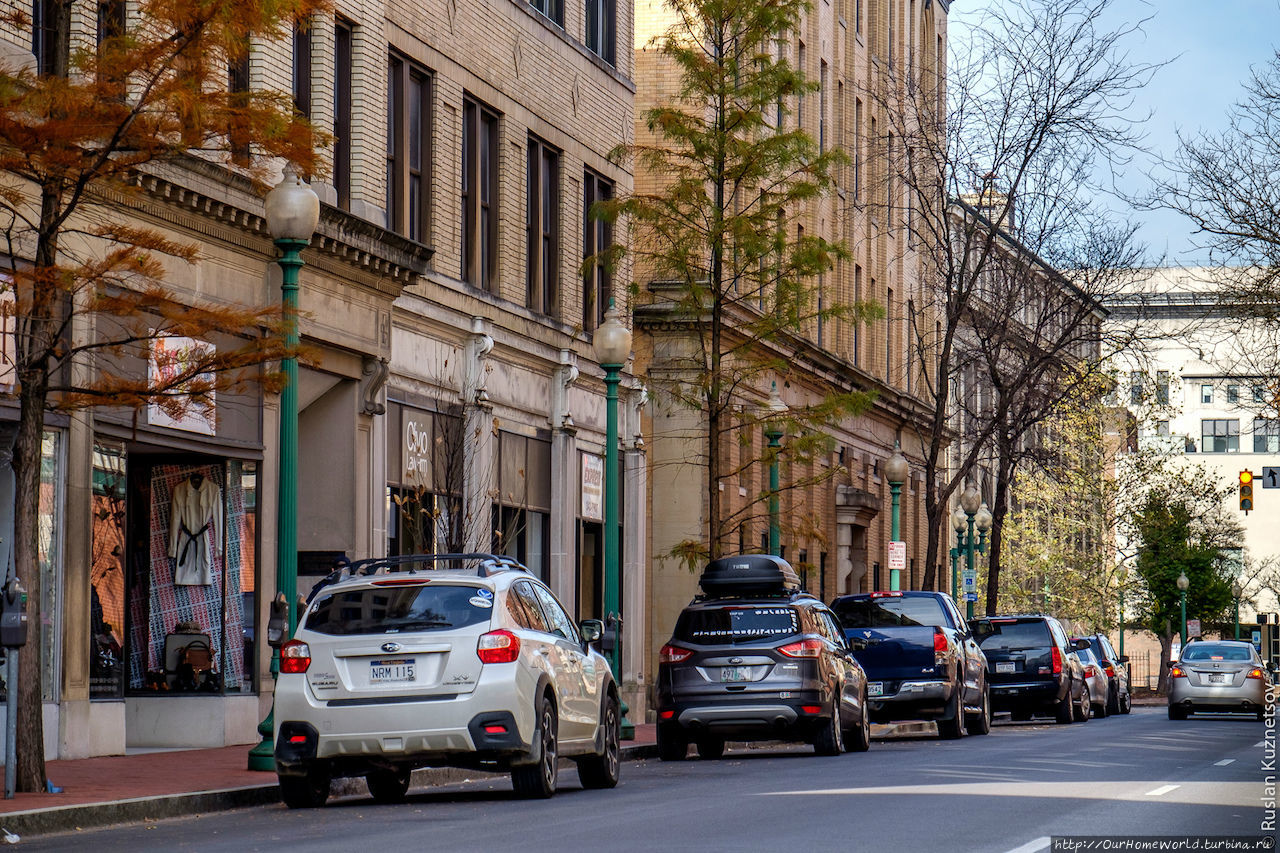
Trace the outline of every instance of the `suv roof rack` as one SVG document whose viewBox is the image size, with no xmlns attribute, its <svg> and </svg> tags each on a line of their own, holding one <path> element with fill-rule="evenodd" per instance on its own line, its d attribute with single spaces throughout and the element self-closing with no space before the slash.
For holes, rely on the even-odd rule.
<svg viewBox="0 0 1280 853">
<path fill-rule="evenodd" d="M 420 571 L 434 571 L 455 570 L 465 567 L 439 564 L 447 561 L 476 564 L 476 576 L 483 578 L 505 571 L 515 571 L 528 572 L 527 568 L 511 556 L 488 553 L 445 553 L 441 554 L 416 554 L 369 558 L 351 561 L 344 557 L 339 559 L 337 567 L 314 586 L 307 598 L 308 604 L 320 589 L 353 577 L 370 576 L 394 572 L 404 572 L 415 574 Z"/>
</svg>

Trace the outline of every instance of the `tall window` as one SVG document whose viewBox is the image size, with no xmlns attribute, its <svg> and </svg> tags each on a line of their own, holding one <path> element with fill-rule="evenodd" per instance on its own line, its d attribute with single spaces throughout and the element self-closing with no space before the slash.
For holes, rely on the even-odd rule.
<svg viewBox="0 0 1280 853">
<path fill-rule="evenodd" d="M 1214 388 L 1212 384 L 1201 384 L 1201 396 L 1202 404 L 1213 404 Z"/>
<path fill-rule="evenodd" d="M 1239 419 L 1204 419 L 1202 423 L 1202 436 L 1201 451 L 1207 453 L 1216 453 L 1237 452 L 1239 448 Z"/>
<path fill-rule="evenodd" d="M 614 187 L 612 183 L 588 169 L 584 172 L 583 223 L 584 244 L 583 255 L 585 259 L 604 251 L 612 245 L 612 228 L 611 224 L 592 215 L 592 208 L 597 201 L 613 199 Z M 583 326 L 585 330 L 593 330 L 602 322 L 605 309 L 612 292 L 611 279 L 606 264 L 598 263 L 591 266 L 584 277 L 583 308 Z"/>
<path fill-rule="evenodd" d="M 796 127 L 802 131 L 804 128 L 804 115 L 805 95 L 802 89 L 796 97 Z M 803 76 L 806 72 L 806 49 L 803 42 L 799 42 L 797 50 L 797 72 Z"/>
<path fill-rule="evenodd" d="M 1140 371 L 1131 371 L 1130 376 L 1130 403 L 1134 405 L 1142 404 L 1144 395 L 1143 389 L 1144 381 L 1144 374 Z"/>
<path fill-rule="evenodd" d="M 228 90 L 231 101 L 231 106 L 237 110 L 247 110 L 249 103 L 249 56 L 247 50 L 243 55 L 232 59 L 228 71 Z M 232 162 L 242 166 L 248 166 L 250 153 L 250 134 L 246 118 L 243 113 L 232 111 L 228 132 Z"/>
<path fill-rule="evenodd" d="M 886 301 L 887 322 L 885 326 L 885 376 L 886 382 L 891 381 L 891 375 L 893 344 L 893 334 L 896 328 L 894 320 L 894 292 L 892 288 L 887 288 Z"/>
<path fill-rule="evenodd" d="M 466 282 L 490 291 L 495 283 L 496 252 L 498 141 L 499 114 L 470 98 L 465 98 L 463 111 L 462 194 L 462 276 Z"/>
<path fill-rule="evenodd" d="M 1229 384 L 1226 389 L 1226 399 L 1228 403 L 1234 404 L 1239 402 L 1239 386 L 1234 384 Z"/>
<path fill-rule="evenodd" d="M 54 50 L 56 43 L 57 30 L 56 7 L 54 0 L 32 0 L 32 51 L 36 58 L 36 69 L 38 74 L 49 74 L 53 72 Z"/>
<path fill-rule="evenodd" d="M 1280 420 L 1271 419 L 1255 418 L 1253 424 L 1253 453 L 1280 453 Z"/>
<path fill-rule="evenodd" d="M 894 0 L 886 0 L 887 41 L 886 50 L 886 56 L 889 63 L 892 63 L 894 58 L 894 42 L 895 38 L 894 21 Z"/>
<path fill-rule="evenodd" d="M 1262 403 L 1266 402 L 1266 388 L 1262 385 L 1254 385 L 1252 389 L 1252 398 L 1254 403 Z"/>
<path fill-rule="evenodd" d="M 387 177 L 389 222 L 391 229 L 419 242 L 426 242 L 428 232 L 431 92 L 431 76 L 427 71 L 400 57 L 392 54 L 388 63 L 388 96 Z"/>
<path fill-rule="evenodd" d="M 585 39 L 587 48 L 610 64 L 615 64 L 616 20 L 616 7 L 615 0 L 585 0 Z"/>
<path fill-rule="evenodd" d="M 338 198 L 338 206 L 349 211 L 351 203 L 351 174 L 352 60 L 353 26 L 350 22 L 340 19 L 336 21 L 334 72 L 334 144 L 333 179 Z"/>
<path fill-rule="evenodd" d="M 107 39 L 123 35 L 126 30 L 126 6 L 124 0 L 101 0 L 97 7 L 97 37 L 99 44 Z"/>
<path fill-rule="evenodd" d="M 295 28 L 293 34 L 293 97 L 295 109 L 304 117 L 310 118 L 311 114 L 312 43 L 310 22 L 301 22 Z"/>
<path fill-rule="evenodd" d="M 528 144 L 527 173 L 527 280 L 526 305 L 535 311 L 550 315 L 555 314 L 558 294 L 559 236 L 559 152 L 535 137 L 530 136 Z"/>
<path fill-rule="evenodd" d="M 1156 403 L 1160 405 L 1168 405 L 1170 401 L 1170 372 L 1166 370 L 1157 371 L 1156 390 Z"/>
<path fill-rule="evenodd" d="M 818 139 L 820 152 L 826 152 L 826 129 L 828 67 L 826 61 L 820 61 L 820 71 L 819 80 L 820 84 L 819 93 L 820 102 L 819 109 L 819 128 Z"/>
<path fill-rule="evenodd" d="M 862 138 L 863 116 L 863 103 L 861 99 L 855 98 L 855 103 L 853 137 L 853 193 L 855 200 L 860 197 L 862 162 Z"/>
<path fill-rule="evenodd" d="M 529 0 L 531 6 L 558 25 L 563 27 L 564 19 L 564 11 L 563 0 Z"/>
</svg>

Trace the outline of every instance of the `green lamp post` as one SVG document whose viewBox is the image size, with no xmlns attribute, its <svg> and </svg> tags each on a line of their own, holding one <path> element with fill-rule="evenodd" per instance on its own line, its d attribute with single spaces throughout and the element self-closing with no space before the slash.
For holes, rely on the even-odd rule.
<svg viewBox="0 0 1280 853">
<path fill-rule="evenodd" d="M 1189 586 L 1189 580 L 1183 571 L 1177 579 L 1176 584 L 1179 591 L 1180 599 L 1181 639 L 1182 648 L 1185 650 L 1187 642 L 1187 627 L 1186 602 L 1187 590 Z"/>
<path fill-rule="evenodd" d="M 779 467 L 778 460 L 779 450 L 784 433 L 782 418 L 789 410 L 786 404 L 779 396 L 776 381 L 771 383 L 771 392 L 768 405 L 766 426 L 764 432 L 769 450 L 769 489 L 768 512 L 769 516 L 768 547 L 769 554 L 780 557 L 780 530 Z"/>
<path fill-rule="evenodd" d="M 1237 578 L 1232 584 L 1231 590 L 1234 600 L 1234 639 L 1240 640 L 1240 625 L 1239 610 L 1240 602 L 1243 592 L 1243 587 Z"/>
<path fill-rule="evenodd" d="M 1118 571 L 1119 609 L 1119 649 L 1118 653 L 1120 657 L 1124 657 L 1124 644 L 1125 610 L 1124 599 L 1125 585 L 1127 578 L 1127 570 L 1123 567 Z"/>
<path fill-rule="evenodd" d="M 297 565 L 298 368 L 296 356 L 280 361 L 285 384 L 280 394 L 276 577 L 277 594 L 285 601 L 285 622 L 282 640 L 290 639 L 296 629 Z M 299 344 L 298 317 L 298 276 L 303 263 L 300 252 L 309 245 L 319 221 L 319 199 L 309 185 L 301 180 L 291 165 L 287 165 L 280 183 L 268 193 L 265 203 L 267 229 L 282 254 L 277 260 L 282 272 L 282 302 L 286 347 L 295 352 Z M 264 739 L 249 752 L 248 766 L 250 770 L 274 771 L 273 712 L 257 728 Z M 279 642 L 273 646 L 271 673 L 274 681 L 279 674 Z"/>
<path fill-rule="evenodd" d="M 604 320 L 594 332 L 593 342 L 596 358 L 605 372 L 606 398 L 606 432 L 604 490 L 604 601 L 606 623 L 613 624 L 614 636 L 610 654 L 610 664 L 616 682 L 621 690 L 622 680 L 621 664 L 622 620 L 620 609 L 620 586 L 621 582 L 619 536 L 618 405 L 618 388 L 621 371 L 631 351 L 632 334 L 620 321 L 621 313 L 611 298 Z M 626 718 L 627 706 L 623 703 L 622 735 L 623 739 L 634 739 L 634 727 Z"/>
<path fill-rule="evenodd" d="M 951 594 L 954 601 L 959 601 L 959 560 L 965 549 L 965 531 L 968 523 L 967 516 L 961 508 L 957 507 L 952 514 L 951 519 L 956 538 L 956 545 L 950 549 L 951 567 Z"/>
<path fill-rule="evenodd" d="M 891 493 L 891 542 L 900 542 L 900 501 L 901 491 L 909 473 L 908 461 L 901 452 L 899 442 L 895 441 L 894 453 L 887 461 L 884 468 L 885 474 Z M 890 567 L 890 591 L 897 591 L 901 589 L 900 569 Z"/>
</svg>

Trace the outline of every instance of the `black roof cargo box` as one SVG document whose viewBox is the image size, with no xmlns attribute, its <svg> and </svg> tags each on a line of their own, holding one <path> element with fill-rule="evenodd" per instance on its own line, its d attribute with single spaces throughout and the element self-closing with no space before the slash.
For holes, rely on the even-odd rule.
<svg viewBox="0 0 1280 853">
<path fill-rule="evenodd" d="M 796 573 L 788 562 L 776 556 L 761 554 L 747 554 L 720 558 L 707 564 L 699 580 L 702 589 L 708 596 L 783 594 L 799 590 L 800 582 Z"/>
</svg>

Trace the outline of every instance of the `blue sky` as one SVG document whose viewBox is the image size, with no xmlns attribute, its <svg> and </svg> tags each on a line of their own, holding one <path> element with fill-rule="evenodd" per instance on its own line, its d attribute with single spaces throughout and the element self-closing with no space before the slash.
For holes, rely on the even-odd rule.
<svg viewBox="0 0 1280 853">
<path fill-rule="evenodd" d="M 1160 69 L 1134 105 L 1136 115 L 1152 114 L 1144 129 L 1147 147 L 1157 153 L 1173 154 L 1177 145 L 1177 132 L 1213 131 L 1223 127 L 1228 108 L 1242 97 L 1242 86 L 1252 67 L 1267 64 L 1280 46 L 1280 0 L 1114 0 L 1113 12 L 1129 22 L 1151 18 L 1128 44 L 1135 62 L 1170 63 Z M 1162 255 L 1168 265 L 1188 264 L 1204 259 L 1185 220 L 1172 213 L 1135 212 L 1131 215 L 1143 225 L 1139 236 L 1157 260 Z M 1135 161 L 1127 169 L 1121 185 L 1126 192 L 1139 193 L 1147 186 L 1150 162 Z M 955 0 L 951 8 L 951 26 L 961 26 L 970 10 L 1001 0 Z"/>
</svg>

